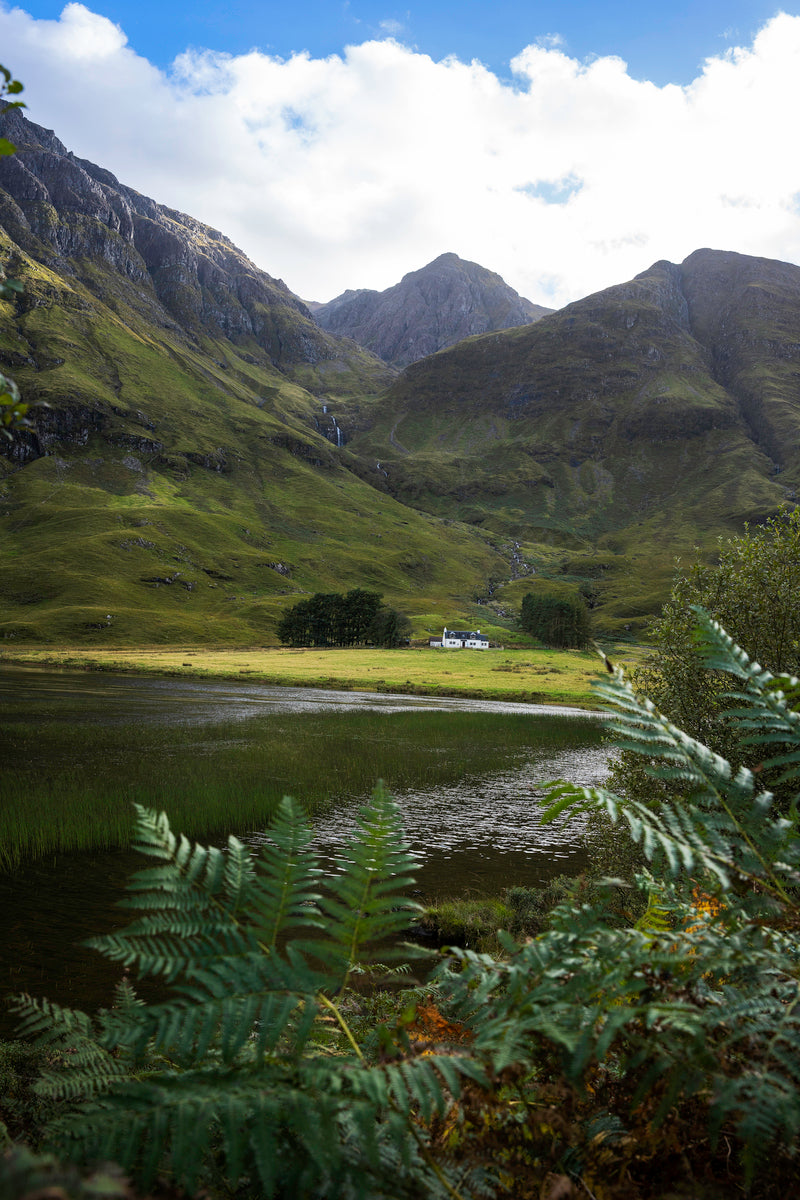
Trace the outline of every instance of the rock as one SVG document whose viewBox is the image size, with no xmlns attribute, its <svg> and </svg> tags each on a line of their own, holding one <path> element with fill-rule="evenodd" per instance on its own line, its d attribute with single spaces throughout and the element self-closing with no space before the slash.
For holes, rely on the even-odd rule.
<svg viewBox="0 0 800 1200">
<path fill-rule="evenodd" d="M 523 325 L 537 320 L 551 311 L 522 298 L 496 274 L 472 262 L 463 260 L 453 253 L 445 253 L 420 270 L 406 274 L 401 282 L 382 292 L 370 290 L 348 290 L 325 305 L 315 304 L 312 309 L 314 320 L 325 330 L 352 338 L 392 365 L 404 366 L 470 336 Z"/>
</svg>

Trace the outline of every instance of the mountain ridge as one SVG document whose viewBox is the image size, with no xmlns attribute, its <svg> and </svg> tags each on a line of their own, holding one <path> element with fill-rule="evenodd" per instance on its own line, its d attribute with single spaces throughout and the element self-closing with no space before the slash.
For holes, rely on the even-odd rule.
<svg viewBox="0 0 800 1200">
<path fill-rule="evenodd" d="M 70 153 L 54 134 L 13 111 L 3 115 L 3 128 L 18 152 L 0 161 L 0 182 L 4 191 L 0 220 L 22 248 L 32 248 L 45 263 L 50 252 L 59 268 L 78 251 L 100 257 L 135 281 L 151 286 L 156 299 L 184 334 L 197 336 L 200 330 L 218 332 L 231 339 L 253 337 L 268 355 L 272 365 L 289 374 L 295 366 L 318 363 L 329 387 L 336 387 L 337 368 L 324 371 L 325 364 L 339 364 L 343 354 L 341 340 L 328 337 L 315 323 L 305 305 L 284 284 L 253 265 L 225 235 L 190 216 L 160 204 L 122 184 L 110 172 Z M 392 375 L 385 365 L 361 353 L 366 372 L 360 386 L 380 386 Z M 81 277 L 74 263 L 69 272 Z"/>
<path fill-rule="evenodd" d="M 285 606 L 304 594 L 363 586 L 382 591 L 425 631 L 453 619 L 506 630 L 525 590 L 548 585 L 580 589 L 594 607 L 596 631 L 609 635 L 637 633 L 666 596 L 675 559 L 693 548 L 713 556 L 717 538 L 794 503 L 800 480 L 800 267 L 704 248 L 677 265 L 662 259 L 637 276 L 527 324 L 473 336 L 396 371 L 355 343 L 322 330 L 284 283 L 259 270 L 218 231 L 127 189 L 103 169 L 69 154 L 53 134 L 9 113 L 3 127 L 22 153 L 0 162 L 0 253 L 7 270 L 25 284 L 18 302 L 0 302 L 0 361 L 35 405 L 35 427 L 0 454 L 0 634 L 26 639 L 251 642 L 269 634 Z"/>
<path fill-rule="evenodd" d="M 454 516 L 528 544 L 562 545 L 562 569 L 576 583 L 587 580 L 608 629 L 638 628 L 666 593 L 675 558 L 698 544 L 712 553 L 715 538 L 773 514 L 782 503 L 794 503 L 800 481 L 800 267 L 726 252 L 698 250 L 679 265 L 661 260 L 632 280 L 584 298 L 530 326 L 478 336 L 411 365 L 369 409 L 351 443 L 352 452 L 381 461 L 383 487 L 400 500 L 446 519 Z"/>
<path fill-rule="evenodd" d="M 422 611 L 457 608 L 473 592 L 476 581 L 502 568 L 502 559 L 486 539 L 467 529 L 453 531 L 444 546 L 438 521 L 407 509 L 365 483 L 335 430 L 344 396 L 367 396 L 393 378 L 394 372 L 359 346 L 321 331 L 286 286 L 261 272 L 215 230 L 112 182 L 111 174 L 70 155 L 54 135 L 9 112 L 2 130 L 21 152 L 0 162 L 0 255 L 24 289 L 17 302 L 0 302 L 0 362 L 34 405 L 34 425 L 0 453 L 0 633 L 7 638 L 133 642 L 200 641 L 251 643 L 268 636 L 284 606 L 303 594 L 365 586 Z"/>
</svg>

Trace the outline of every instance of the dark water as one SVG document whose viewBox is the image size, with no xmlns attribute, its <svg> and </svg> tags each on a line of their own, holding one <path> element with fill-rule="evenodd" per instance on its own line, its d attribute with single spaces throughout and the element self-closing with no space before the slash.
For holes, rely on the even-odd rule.
<svg viewBox="0 0 800 1200">
<path fill-rule="evenodd" d="M 586 864 L 580 819 L 544 827 L 539 820 L 542 781 L 561 777 L 585 784 L 601 781 L 606 771 L 605 750 L 581 745 L 580 730 L 588 715 L 578 710 L 486 701 L 270 687 L 260 685 L 16 670 L 0 670 L 0 706 L 6 719 L 57 720 L 105 724 L 176 723 L 200 726 L 273 713 L 355 710 L 393 712 L 416 710 L 528 713 L 536 722 L 572 714 L 576 724 L 575 750 L 538 751 L 511 770 L 467 776 L 452 787 L 411 787 L 396 793 L 419 864 L 417 888 L 423 901 L 445 896 L 496 892 L 516 884 L 533 886 L 558 874 L 577 874 Z M 108 1002 L 119 970 L 79 943 L 125 922 L 127 914 L 115 906 L 130 873 L 142 865 L 142 858 L 128 851 L 56 854 L 0 877 L 0 994 L 25 991 L 89 1009 Z M 361 797 L 343 801 L 315 819 L 315 845 L 324 859 L 335 862 L 354 827 Z M 253 845 L 264 839 L 259 830 L 231 829 Z M 9 1024 L 0 1008 L 0 1031 L 9 1032 Z"/>
</svg>

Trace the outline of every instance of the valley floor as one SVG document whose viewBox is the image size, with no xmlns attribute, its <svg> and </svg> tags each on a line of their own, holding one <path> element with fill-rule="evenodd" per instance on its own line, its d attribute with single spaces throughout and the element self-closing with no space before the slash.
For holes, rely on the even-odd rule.
<svg viewBox="0 0 800 1200">
<path fill-rule="evenodd" d="M 389 650 L 359 648 L 337 649 L 290 649 L 286 648 L 214 649 L 203 647 L 137 648 L 17 647 L 0 651 L 0 665 L 8 665 L 209 678 L 243 679 L 273 685 L 316 687 L 426 695 L 457 696 L 598 708 L 591 683 L 603 666 L 596 652 L 554 651 L 539 649 L 491 649 L 487 651 L 452 651 L 424 648 Z M 628 668 L 642 657 L 642 647 L 620 646 L 616 660 Z"/>
</svg>

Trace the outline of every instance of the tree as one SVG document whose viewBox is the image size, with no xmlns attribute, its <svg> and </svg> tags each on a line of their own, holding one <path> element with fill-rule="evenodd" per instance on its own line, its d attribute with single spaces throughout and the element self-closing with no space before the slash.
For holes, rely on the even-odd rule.
<svg viewBox="0 0 800 1200">
<path fill-rule="evenodd" d="M 373 619 L 367 632 L 366 640 L 377 646 L 388 648 L 392 648 L 407 644 L 411 630 L 411 623 L 408 617 L 396 609 L 383 604 L 378 610 Z"/>
<path fill-rule="evenodd" d="M 520 616 L 520 626 L 527 632 L 547 646 L 561 648 L 584 648 L 590 640 L 590 620 L 586 603 L 579 594 L 542 592 L 526 593 L 523 598 Z"/>
<path fill-rule="evenodd" d="M 369 631 L 382 602 L 381 594 L 356 588 L 346 593 L 318 593 L 286 610 L 276 628 L 281 642 L 294 646 L 349 646 L 370 640 Z"/>
<path fill-rule="evenodd" d="M 698 561 L 678 570 L 661 616 L 652 623 L 651 632 L 656 649 L 654 656 L 633 674 L 634 685 L 686 732 L 735 763 L 757 764 L 759 752 L 743 744 L 739 726 L 726 716 L 728 681 L 718 672 L 703 670 L 695 636 L 696 616 L 692 606 L 701 606 L 727 630 L 740 645 L 746 645 L 755 660 L 773 672 L 798 672 L 800 668 L 800 509 L 783 510 L 758 527 L 745 526 L 745 533 L 719 540 L 718 561 L 711 565 Z M 611 767 L 615 787 L 642 798 L 654 791 L 643 758 L 621 751 Z"/>
<path fill-rule="evenodd" d="M 697 561 L 676 574 L 669 600 L 651 628 L 656 650 L 655 659 L 635 673 L 634 681 L 662 710 L 688 731 L 716 749 L 722 740 L 729 741 L 730 722 L 722 721 L 721 711 L 725 706 L 719 695 L 728 685 L 719 675 L 702 671 L 694 633 L 696 619 L 692 606 L 701 606 L 729 632 L 759 663 L 774 672 L 797 672 L 800 667 L 800 510 L 782 511 L 759 527 L 745 526 L 744 534 L 719 540 L 718 563 L 710 565 Z"/>
</svg>

